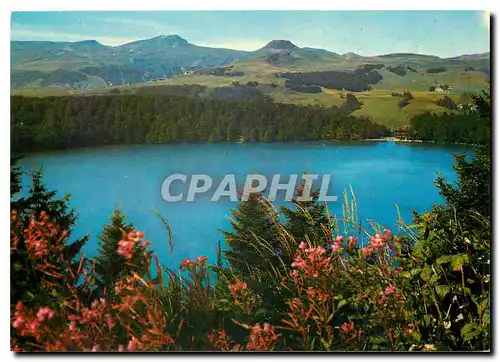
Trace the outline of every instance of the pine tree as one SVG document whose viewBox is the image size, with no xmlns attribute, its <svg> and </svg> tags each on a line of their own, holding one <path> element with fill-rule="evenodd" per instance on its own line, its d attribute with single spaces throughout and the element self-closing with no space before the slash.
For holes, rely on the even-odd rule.
<svg viewBox="0 0 500 362">
<path fill-rule="evenodd" d="M 67 242 L 70 238 L 72 229 L 76 220 L 76 214 L 74 210 L 68 208 L 69 194 L 61 198 L 57 198 L 55 191 L 48 190 L 43 183 L 43 171 L 39 170 L 32 173 L 32 184 L 27 196 L 16 199 L 11 199 L 11 211 L 15 213 L 15 229 L 16 235 L 15 248 L 11 252 L 11 304 L 15 305 L 20 300 L 27 306 L 46 303 L 56 303 L 54 296 L 65 294 L 67 285 L 74 285 L 78 283 L 76 272 L 80 264 L 80 259 L 76 258 L 88 238 L 87 236 L 77 239 L 69 244 Z M 28 257 L 28 250 L 25 242 L 23 230 L 27 230 L 32 216 L 38 220 L 43 213 L 47 214 L 49 220 L 61 230 L 67 232 L 66 245 L 64 245 L 62 255 L 46 260 L 47 265 L 51 265 L 53 273 L 49 275 L 37 269 L 37 265 Z M 11 165 L 11 191 L 21 191 L 20 179 L 21 173 L 17 164 L 14 160 Z M 47 283 L 52 284 L 51 291 L 46 287 Z M 11 197 L 17 193 L 13 192 Z M 13 240 L 11 235 L 11 245 Z"/>
<path fill-rule="evenodd" d="M 131 222 L 127 222 L 127 217 L 120 210 L 115 209 L 112 216 L 109 219 L 111 223 L 104 226 L 102 232 L 99 236 L 98 256 L 95 257 L 95 270 L 100 293 L 112 293 L 114 284 L 121 277 L 134 271 L 141 275 L 147 272 L 146 265 L 146 257 L 140 245 L 136 245 L 136 249 L 133 258 L 128 261 L 122 256 L 118 254 L 118 249 L 120 240 L 124 239 L 128 233 L 134 230 L 134 226 Z"/>
<path fill-rule="evenodd" d="M 255 193 L 251 193 L 247 201 L 242 202 L 237 209 L 231 210 L 233 217 L 231 224 L 233 231 L 228 231 L 222 230 L 226 242 L 229 248 L 225 252 L 226 258 L 234 271 L 241 276 L 248 275 L 249 270 L 256 269 L 261 265 L 267 266 L 275 257 L 271 254 L 275 251 L 279 254 L 276 237 L 276 229 L 269 217 L 264 206 L 264 201 L 262 195 Z M 263 242 L 274 247 L 275 250 L 270 251 L 260 246 Z"/>
</svg>

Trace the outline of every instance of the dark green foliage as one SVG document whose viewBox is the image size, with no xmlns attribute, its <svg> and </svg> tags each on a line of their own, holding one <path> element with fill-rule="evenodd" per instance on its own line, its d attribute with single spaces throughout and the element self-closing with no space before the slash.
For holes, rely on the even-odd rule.
<svg viewBox="0 0 500 362">
<path fill-rule="evenodd" d="M 448 96 L 444 96 L 443 98 L 436 101 L 436 104 L 442 107 L 452 110 L 456 110 L 457 108 L 457 104 Z"/>
<path fill-rule="evenodd" d="M 218 87 L 211 91 L 207 96 L 212 99 L 223 100 L 228 100 L 242 102 L 261 102 L 266 99 L 265 95 L 257 88 L 258 83 L 248 82 L 252 85 L 241 85 L 230 87 L 229 86 L 223 87 Z"/>
<path fill-rule="evenodd" d="M 383 64 L 365 64 L 364 63 L 363 68 L 370 71 L 373 70 L 382 69 L 386 66 Z"/>
<path fill-rule="evenodd" d="M 490 151 L 488 147 L 484 147 L 477 150 L 473 160 L 469 162 L 464 154 L 455 156 L 455 164 L 454 168 L 458 177 L 457 184 L 455 185 L 448 183 L 444 178 L 440 177 L 435 181 L 440 190 L 440 194 L 445 198 L 447 205 L 455 211 L 463 225 L 472 228 L 478 228 L 477 219 L 474 215 L 476 213 L 488 218 L 491 213 L 491 166 Z"/>
<path fill-rule="evenodd" d="M 413 97 L 411 93 L 407 91 L 406 91 L 402 93 L 394 92 L 391 93 L 391 96 L 395 97 L 399 97 L 403 98 L 399 100 L 398 105 L 399 108 L 402 108 L 408 105 L 410 100 L 414 98 Z"/>
<path fill-rule="evenodd" d="M 454 114 L 450 113 L 434 114 L 429 112 L 415 116 L 411 120 L 411 138 L 426 141 L 433 141 L 447 143 L 459 143 L 482 144 L 486 144 L 490 142 L 490 119 L 479 117 L 476 113 Z"/>
<path fill-rule="evenodd" d="M 60 69 L 52 72 L 30 71 L 17 71 L 15 70 L 11 72 L 11 87 L 15 88 L 28 86 L 40 80 L 40 85 L 45 87 L 54 85 L 61 86 L 75 86 L 77 83 L 85 81 L 89 78 L 81 72 L 64 70 Z"/>
<path fill-rule="evenodd" d="M 112 85 L 124 85 L 128 84 L 142 82 L 150 79 L 145 77 L 141 71 L 137 70 L 132 67 L 128 66 L 108 65 L 109 66 L 95 67 L 86 67 L 80 70 L 82 71 L 80 72 L 90 75 L 99 77 L 103 79 L 107 84 Z"/>
<path fill-rule="evenodd" d="M 491 116 L 490 91 L 485 91 L 480 95 L 472 96 L 476 107 L 476 111 L 468 111 L 457 113 L 453 113 L 433 114 L 429 112 L 415 116 L 411 121 L 411 134 L 412 138 L 419 139 L 426 141 L 432 141 L 448 143 L 461 143 L 480 144 L 485 145 L 490 143 L 491 131 Z"/>
<path fill-rule="evenodd" d="M 194 99 L 154 94 L 156 95 L 116 95 L 77 97 L 58 97 L 30 98 L 15 96 L 11 97 L 11 147 L 14 152 L 48 149 L 115 144 L 199 142 L 239 142 L 309 141 L 329 139 L 349 140 L 354 139 L 375 138 L 388 134 L 386 126 L 379 125 L 366 118 L 345 115 L 337 108 L 329 108 L 311 107 L 274 103 L 268 100 L 249 102 L 237 102 L 225 100 Z M 244 89 L 243 94 L 260 91 L 252 87 L 229 87 L 233 92 L 240 88 Z"/>
<path fill-rule="evenodd" d="M 355 92 L 366 91 L 371 89 L 370 85 L 376 84 L 382 80 L 382 76 L 378 72 L 361 68 L 359 68 L 353 72 L 327 71 L 323 71 L 303 73 L 282 73 L 280 76 L 296 83 L 300 83 L 304 85 L 314 85 L 332 89 L 344 89 Z"/>
<path fill-rule="evenodd" d="M 398 103 L 398 107 L 401 108 L 405 107 L 406 106 L 410 103 L 408 99 L 405 98 L 401 99 Z"/>
<path fill-rule="evenodd" d="M 391 66 L 386 68 L 388 71 L 401 76 L 405 76 L 407 74 L 406 69 L 407 68 L 403 65 L 399 65 L 394 67 Z"/>
<path fill-rule="evenodd" d="M 359 109 L 363 106 L 363 102 L 359 101 L 352 93 L 348 93 L 345 98 L 345 99 L 344 103 L 340 106 L 340 110 L 344 113 L 349 114 Z"/>
<path fill-rule="evenodd" d="M 11 198 L 16 194 L 21 191 L 21 187 L 22 171 L 20 166 L 18 162 L 20 158 L 18 157 L 11 157 L 10 166 L 10 190 Z"/>
<path fill-rule="evenodd" d="M 443 67 L 439 67 L 435 68 L 430 68 L 425 71 L 428 73 L 439 73 L 446 72 L 447 68 Z"/>
<path fill-rule="evenodd" d="M 137 88 L 136 93 L 140 95 L 145 94 L 167 95 L 174 96 L 196 98 L 198 97 L 206 91 L 207 87 L 196 84 L 192 85 L 164 85 L 146 86 Z"/>
<path fill-rule="evenodd" d="M 481 94 L 477 95 L 473 95 L 472 98 L 476 107 L 480 117 L 491 120 L 491 97 L 490 90 L 484 90 Z M 488 81 L 489 84 L 491 84 L 491 81 Z"/>
<path fill-rule="evenodd" d="M 404 93 L 403 91 L 403 96 L 404 98 L 409 100 L 413 99 L 413 97 L 411 93 L 407 91 L 405 91 Z"/>
<path fill-rule="evenodd" d="M 480 148 L 470 162 L 462 155 L 456 157 L 455 169 L 458 178 L 457 185 L 452 185 L 439 176 L 436 182 L 441 194 L 447 203 L 443 206 L 435 205 L 430 213 L 420 214 L 415 213 L 414 222 L 417 226 L 420 238 L 408 260 L 408 267 L 414 270 L 419 270 L 420 281 L 412 280 L 421 283 L 424 292 L 431 289 L 436 291 L 434 302 L 435 308 L 431 305 L 427 310 L 421 309 L 422 317 L 420 331 L 425 338 L 440 340 L 441 345 L 451 350 L 486 350 L 490 348 L 490 300 L 491 216 L 491 162 L 488 148 Z M 432 320 L 444 320 L 443 325 L 450 324 L 449 328 L 436 328 L 429 323 Z"/>
<path fill-rule="evenodd" d="M 266 212 L 266 200 L 260 195 L 255 193 L 250 195 L 248 200 L 241 203 L 237 209 L 231 210 L 233 216 L 231 222 L 232 231 L 228 231 L 222 230 L 228 249 L 224 252 L 227 260 L 230 266 L 238 277 L 247 279 L 248 274 L 253 272 L 257 273 L 261 270 L 265 270 L 270 265 L 279 265 L 279 260 L 275 254 L 280 254 L 276 227 Z M 260 243 L 270 246 L 269 250 L 261 247 L 255 247 Z"/>
<path fill-rule="evenodd" d="M 79 238 L 64 247 L 62 255 L 47 261 L 61 276 L 50 276 L 34 268 L 32 260 L 28 256 L 23 236 L 17 242 L 17 249 L 11 252 L 11 306 L 20 301 L 29 306 L 42 305 L 57 305 L 58 299 L 66 290 L 66 283 L 78 283 L 74 276 L 80 262 L 77 257 L 81 249 L 88 239 L 88 237 Z M 19 224 L 15 227 L 21 230 L 27 229 L 30 222 L 30 216 L 38 218 L 44 211 L 51 221 L 58 225 L 61 231 L 65 230 L 68 234 L 67 241 L 71 236 L 71 232 L 76 220 L 76 214 L 74 210 L 68 208 L 69 194 L 61 198 L 57 198 L 56 192 L 48 190 L 43 184 L 42 179 L 43 174 L 41 170 L 33 172 L 30 189 L 28 195 L 18 198 L 17 192 L 21 191 L 20 178 L 21 174 L 15 162 L 11 164 L 11 190 L 15 192 L 11 193 L 11 211 L 15 211 Z M 46 290 L 42 280 L 50 280 L 54 284 L 54 293 L 49 295 L 50 290 Z"/>
<path fill-rule="evenodd" d="M 304 93 L 321 93 L 321 87 L 316 85 L 308 85 L 293 81 L 287 80 L 285 82 L 285 87 L 293 91 Z"/>
<path fill-rule="evenodd" d="M 230 266 L 232 274 L 248 283 L 249 287 L 256 292 L 263 301 L 262 306 L 269 318 L 280 319 L 280 310 L 283 310 L 286 293 L 280 286 L 281 279 L 277 278 L 277 273 L 288 270 L 294 259 L 298 245 L 292 240 L 287 240 L 282 233 L 283 226 L 295 241 L 309 240 L 325 240 L 321 224 L 328 225 L 328 219 L 325 205 L 316 201 L 318 194 L 313 192 L 313 200 L 307 202 L 294 200 L 291 207 L 281 206 L 280 213 L 273 209 L 272 205 L 259 194 L 250 194 L 249 200 L 241 203 L 237 209 L 232 210 L 233 218 L 231 222 L 231 231 L 222 230 L 227 246 L 224 254 Z M 298 187 L 296 196 L 300 195 L 302 188 Z"/>
<path fill-rule="evenodd" d="M 73 86 L 77 83 L 84 81 L 88 79 L 87 75 L 80 73 L 82 72 L 69 71 L 60 69 L 60 70 L 54 71 L 48 74 L 48 75 L 41 83 L 42 86 L 57 85 L 68 85 Z"/>
<path fill-rule="evenodd" d="M 11 70 L 11 88 L 18 88 L 26 86 L 35 82 L 39 80 L 43 80 L 48 77 L 48 73 L 42 72 L 37 70 L 29 71 L 23 71 Z"/>
<path fill-rule="evenodd" d="M 129 274 L 134 271 L 143 276 L 147 272 L 146 265 L 146 257 L 144 256 L 140 246 L 136 245 L 134 256 L 131 260 L 127 260 L 122 256 L 118 254 L 119 241 L 126 238 L 127 234 L 134 230 L 133 224 L 126 221 L 126 216 L 120 212 L 120 210 L 115 209 L 112 216 L 109 218 L 110 224 L 104 226 L 102 232 L 99 236 L 98 256 L 95 257 L 95 274 L 97 278 L 97 283 L 101 293 L 112 293 L 114 284 L 118 280 L 123 276 Z"/>
<path fill-rule="evenodd" d="M 198 74 L 211 75 L 218 76 L 222 76 L 225 74 L 226 70 L 226 68 L 224 67 L 214 67 L 212 68 L 208 68 L 195 72 Z"/>
</svg>

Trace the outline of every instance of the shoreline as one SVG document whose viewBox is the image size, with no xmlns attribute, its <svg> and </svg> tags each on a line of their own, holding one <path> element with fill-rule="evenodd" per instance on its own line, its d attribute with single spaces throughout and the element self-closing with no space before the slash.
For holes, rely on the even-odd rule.
<svg viewBox="0 0 500 362">
<path fill-rule="evenodd" d="M 383 137 L 385 138 L 370 139 L 360 140 L 363 142 L 385 142 L 404 143 L 422 143 L 425 141 L 421 140 L 407 139 L 406 138 L 404 139 L 393 137 Z"/>
</svg>

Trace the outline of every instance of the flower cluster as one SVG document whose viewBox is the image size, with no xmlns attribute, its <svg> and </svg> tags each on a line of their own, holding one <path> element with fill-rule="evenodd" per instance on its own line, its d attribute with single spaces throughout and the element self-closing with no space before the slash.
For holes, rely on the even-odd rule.
<svg viewBox="0 0 500 362">
<path fill-rule="evenodd" d="M 186 270 L 191 269 L 204 264 L 208 259 L 208 257 L 206 256 L 199 256 L 194 260 L 187 259 L 183 259 L 180 265 L 180 269 L 182 270 Z"/>
<path fill-rule="evenodd" d="M 144 233 L 137 230 L 133 230 L 128 234 L 126 239 L 119 240 L 118 254 L 121 255 L 127 259 L 131 259 L 133 257 L 135 248 L 137 244 L 144 238 Z M 147 241 L 143 243 L 142 242 L 141 247 L 147 247 L 151 242 Z"/>
<path fill-rule="evenodd" d="M 312 248 L 308 248 L 304 242 L 301 242 L 299 246 L 299 252 L 296 256 L 293 263 L 291 264 L 292 268 L 296 268 L 297 272 L 292 271 L 292 277 L 298 277 L 298 271 L 301 270 L 304 274 L 305 277 L 310 277 L 317 278 L 319 275 L 324 274 L 329 267 L 331 260 L 331 258 L 327 256 L 325 248 L 321 247 Z"/>
<path fill-rule="evenodd" d="M 12 319 L 12 326 L 18 330 L 20 335 L 37 336 L 42 333 L 41 329 L 41 324 L 46 321 L 51 320 L 54 316 L 54 311 L 47 307 L 41 307 L 36 314 L 32 311 L 25 308 L 24 304 L 22 302 L 18 302 L 15 309 L 15 313 Z"/>
<path fill-rule="evenodd" d="M 391 284 L 388 286 L 387 286 L 385 290 L 380 292 L 379 295 L 380 296 L 378 302 L 378 304 L 383 305 L 387 304 L 388 297 L 392 295 L 393 295 L 395 299 L 400 299 L 400 294 L 396 292 L 395 291 L 395 286 Z"/>
<path fill-rule="evenodd" d="M 333 253 L 334 253 L 340 249 L 342 248 L 342 244 L 344 240 L 344 237 L 341 235 L 339 235 L 331 246 L 331 249 Z"/>
<path fill-rule="evenodd" d="M 256 324 L 252 327 L 246 348 L 247 350 L 252 351 L 273 351 L 275 347 L 275 344 L 280 335 L 275 333 L 275 328 L 268 323 L 264 323 L 262 328 L 260 324 Z"/>
<path fill-rule="evenodd" d="M 366 247 L 362 248 L 362 251 L 365 256 L 370 256 L 373 252 L 374 250 L 379 251 L 381 251 L 387 243 L 392 237 L 392 233 L 391 229 L 387 228 L 385 228 L 383 234 L 377 233 L 373 236 L 370 237 L 369 245 Z"/>
<path fill-rule="evenodd" d="M 229 290 L 233 297 L 236 298 L 243 290 L 247 289 L 247 283 L 237 280 L 236 283 L 228 285 L 229 289 Z"/>
<path fill-rule="evenodd" d="M 229 338 L 226 333 L 222 328 L 218 330 L 214 330 L 208 334 L 208 338 L 212 346 L 215 350 L 222 351 L 241 351 L 242 347 L 237 344 L 232 345 L 232 341 Z"/>
<path fill-rule="evenodd" d="M 42 211 L 38 219 L 31 215 L 28 226 L 23 233 L 24 240 L 26 245 L 29 257 L 34 260 L 44 258 L 49 252 L 60 252 L 64 245 L 64 240 L 68 234 L 67 230 L 61 231 L 58 225 L 50 221 L 46 212 Z"/>
</svg>

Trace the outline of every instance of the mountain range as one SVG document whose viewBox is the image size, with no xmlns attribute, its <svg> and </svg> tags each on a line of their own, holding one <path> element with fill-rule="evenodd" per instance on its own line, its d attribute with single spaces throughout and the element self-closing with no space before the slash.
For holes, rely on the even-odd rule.
<svg viewBox="0 0 500 362">
<path fill-rule="evenodd" d="M 265 72 L 272 68 L 276 71 L 320 71 L 342 69 L 353 70 L 363 64 L 377 64 L 435 67 L 446 67 L 467 66 L 489 72 L 489 53 L 466 55 L 450 58 L 440 58 L 436 56 L 404 53 L 382 55 L 374 57 L 366 57 L 353 53 L 340 54 L 327 50 L 307 47 L 301 48 L 287 40 L 273 40 L 260 49 L 253 51 L 246 51 L 198 46 L 190 43 L 179 35 L 162 35 L 149 39 L 136 41 L 117 46 L 106 46 L 94 40 L 71 42 L 33 41 L 11 41 L 11 90 L 42 89 L 60 89 L 83 90 L 105 88 L 111 86 L 135 84 L 161 80 L 193 73 L 202 74 L 223 67 L 223 74 L 242 75 L 250 69 L 255 72 L 257 68 Z"/>
</svg>

